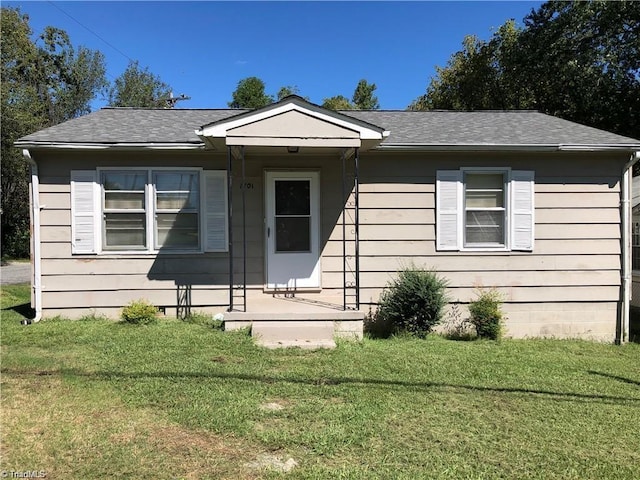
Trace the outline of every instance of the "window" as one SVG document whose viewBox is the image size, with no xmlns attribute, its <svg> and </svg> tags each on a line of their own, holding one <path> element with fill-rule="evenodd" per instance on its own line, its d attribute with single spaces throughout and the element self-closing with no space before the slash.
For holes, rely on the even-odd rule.
<svg viewBox="0 0 640 480">
<path fill-rule="evenodd" d="M 200 200 L 199 177 L 197 172 L 153 172 L 153 178 L 155 209 L 155 248 L 164 248 L 198 249 L 200 244 L 199 225 L 199 208 Z"/>
<path fill-rule="evenodd" d="M 533 250 L 534 232 L 534 211 L 533 198 L 534 171 L 518 171 L 506 169 L 479 168 L 441 171 L 437 171 L 436 198 L 436 242 L 438 250 Z"/>
<path fill-rule="evenodd" d="M 465 211 L 464 230 L 464 247 L 483 246 L 505 246 L 505 229 L 506 219 L 504 173 L 486 173 L 464 172 L 464 207 Z"/>
<path fill-rule="evenodd" d="M 131 252 L 154 253 L 158 251 L 186 252 L 203 251 L 226 251 L 228 239 L 227 222 L 227 191 L 225 171 L 205 171 L 195 168 L 177 170 L 171 169 L 105 169 L 97 171 L 71 171 L 72 218 L 72 253 L 98 253 Z"/>
<path fill-rule="evenodd" d="M 145 191 L 147 180 L 147 173 L 143 171 L 108 171 L 102 173 L 103 199 L 103 248 L 108 249 L 143 249 L 147 248 L 146 219 L 146 206 Z"/>
</svg>

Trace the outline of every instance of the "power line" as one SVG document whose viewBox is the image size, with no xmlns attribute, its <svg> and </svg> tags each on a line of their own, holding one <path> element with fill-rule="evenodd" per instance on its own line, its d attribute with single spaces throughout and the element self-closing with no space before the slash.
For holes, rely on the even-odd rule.
<svg viewBox="0 0 640 480">
<path fill-rule="evenodd" d="M 126 54 L 109 42 L 88 27 L 86 26 L 67 12 L 50 0 L 47 2 L 53 6 L 65 15 L 99 39 L 107 45 L 126 58 L 131 62 L 134 62 L 134 60 Z"/>
</svg>

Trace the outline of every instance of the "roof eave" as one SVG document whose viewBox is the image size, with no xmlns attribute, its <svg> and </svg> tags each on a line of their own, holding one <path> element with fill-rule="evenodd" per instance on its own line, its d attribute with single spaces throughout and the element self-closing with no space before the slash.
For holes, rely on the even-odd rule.
<svg viewBox="0 0 640 480">
<path fill-rule="evenodd" d="M 118 150 L 138 150 L 142 149 L 149 150 L 198 150 L 204 148 L 204 143 L 200 142 L 177 142 L 173 143 L 151 142 L 148 143 L 144 142 L 96 143 L 74 142 L 55 142 L 33 141 L 18 141 L 13 144 L 18 148 L 50 150 L 60 149 L 69 150 L 103 150 L 107 149 Z"/>
<path fill-rule="evenodd" d="M 522 151 L 539 152 L 562 151 L 635 151 L 640 150 L 640 144 L 427 144 L 405 143 L 383 143 L 374 150 L 393 151 L 502 151 Z"/>
</svg>

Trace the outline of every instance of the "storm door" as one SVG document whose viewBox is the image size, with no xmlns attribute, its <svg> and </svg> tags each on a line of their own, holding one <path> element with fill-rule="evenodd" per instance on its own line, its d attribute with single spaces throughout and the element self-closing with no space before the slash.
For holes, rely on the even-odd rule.
<svg viewBox="0 0 640 480">
<path fill-rule="evenodd" d="M 319 172 L 288 172 L 271 171 L 266 173 L 266 254 L 267 288 L 274 289 L 320 288 L 319 230 L 320 226 L 319 189 Z"/>
</svg>

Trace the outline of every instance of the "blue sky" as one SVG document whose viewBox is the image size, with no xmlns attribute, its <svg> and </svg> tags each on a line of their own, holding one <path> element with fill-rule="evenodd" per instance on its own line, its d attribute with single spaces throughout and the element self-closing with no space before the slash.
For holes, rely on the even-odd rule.
<svg viewBox="0 0 640 480">
<path fill-rule="evenodd" d="M 463 36 L 470 33 L 487 40 L 495 29 L 512 17 L 521 25 L 524 16 L 542 3 L 529 1 L 407 2 L 227 2 L 57 2 L 2 1 L 2 6 L 15 7 L 28 14 L 35 36 L 48 24 L 66 30 L 73 44 L 101 51 L 106 57 L 108 81 L 112 81 L 125 70 L 131 58 L 173 87 L 175 95 L 187 94 L 191 100 L 178 103 L 178 108 L 226 108 L 239 80 L 255 75 L 265 81 L 267 94 L 275 94 L 282 85 L 294 85 L 314 103 L 322 103 L 324 98 L 340 94 L 350 98 L 358 81 L 363 78 L 377 85 L 376 93 L 382 109 L 403 109 L 424 91 L 437 66 L 444 66 L 451 54 L 460 50 Z M 94 109 L 106 105 L 102 99 L 93 103 Z"/>
</svg>

